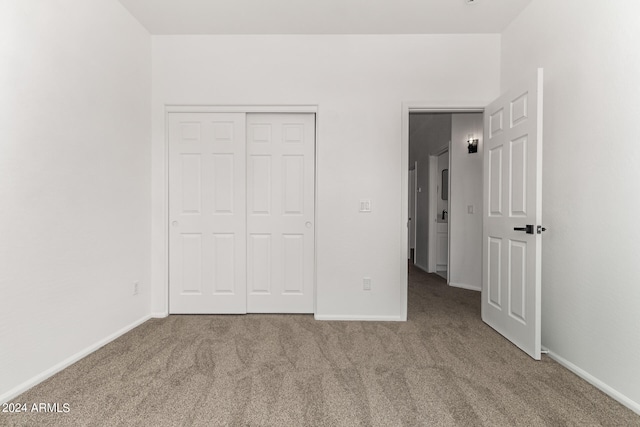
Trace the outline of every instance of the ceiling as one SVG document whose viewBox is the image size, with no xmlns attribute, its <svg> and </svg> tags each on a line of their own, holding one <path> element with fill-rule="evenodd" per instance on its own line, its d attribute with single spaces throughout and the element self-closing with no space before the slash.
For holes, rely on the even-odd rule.
<svg viewBox="0 0 640 427">
<path fill-rule="evenodd" d="M 465 0 L 119 0 L 151 34 L 428 34 L 451 33 L 499 33 L 533 0 L 474 0 L 471 5 Z"/>
</svg>

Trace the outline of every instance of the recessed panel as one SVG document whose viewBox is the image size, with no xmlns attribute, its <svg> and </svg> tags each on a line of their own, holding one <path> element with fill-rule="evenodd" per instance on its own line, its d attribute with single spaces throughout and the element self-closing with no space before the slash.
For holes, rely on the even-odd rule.
<svg viewBox="0 0 640 427">
<path fill-rule="evenodd" d="M 510 107 L 511 127 L 514 127 L 523 122 L 527 120 L 528 116 L 528 105 L 527 107 L 528 99 L 528 93 L 524 93 L 512 101 L 511 102 Z"/>
<path fill-rule="evenodd" d="M 510 180 L 509 184 L 510 190 L 510 215 L 513 217 L 525 217 L 527 214 L 527 137 L 526 135 L 510 142 L 511 147 L 510 152 L 511 157 L 510 166 Z"/>
<path fill-rule="evenodd" d="M 233 294 L 235 291 L 235 234 L 229 234 L 217 233 L 213 235 L 213 284 L 214 294 Z"/>
<path fill-rule="evenodd" d="M 488 253 L 488 303 L 501 311 L 501 280 L 502 240 L 499 238 L 489 237 L 488 246 L 489 244 Z"/>
<path fill-rule="evenodd" d="M 272 241 L 270 234 L 251 234 L 249 238 L 248 276 L 248 282 L 249 292 L 253 294 L 269 294 L 271 290 L 271 263 L 272 249 L 271 245 Z"/>
<path fill-rule="evenodd" d="M 526 295 L 525 289 L 526 287 L 526 242 L 518 241 L 509 241 L 509 248 L 509 315 L 522 323 L 526 323 L 525 301 Z"/>
<path fill-rule="evenodd" d="M 285 234 L 283 237 L 283 253 L 284 275 L 283 294 L 302 294 L 304 287 L 304 235 L 300 234 Z"/>
<path fill-rule="evenodd" d="M 303 125 L 299 124 L 284 124 L 283 127 L 283 141 L 286 143 L 303 143 L 303 135 L 304 137 Z"/>
<path fill-rule="evenodd" d="M 503 213 L 502 208 L 502 183 L 503 167 L 502 163 L 503 147 L 502 145 L 492 148 L 489 152 L 489 169 L 488 173 L 489 185 L 489 216 L 502 216 Z"/>
<path fill-rule="evenodd" d="M 214 191 L 213 200 L 213 210 L 214 214 L 234 214 L 234 194 L 234 154 L 213 154 L 213 187 Z"/>
<path fill-rule="evenodd" d="M 283 177 L 283 213 L 289 215 L 298 215 L 303 213 L 304 194 L 304 157 L 299 154 L 294 156 L 282 156 Z"/>
<path fill-rule="evenodd" d="M 253 155 L 250 159 L 252 185 L 251 214 L 269 214 L 271 211 L 271 156 L 267 155 Z"/>
<path fill-rule="evenodd" d="M 251 126 L 251 142 L 258 143 L 270 143 L 272 138 L 272 130 L 270 124 L 255 124 Z"/>
<path fill-rule="evenodd" d="M 213 128 L 214 138 L 215 142 L 219 142 L 223 143 L 228 142 L 233 142 L 234 133 L 233 135 L 234 126 L 232 122 L 224 122 L 213 122 Z"/>
<path fill-rule="evenodd" d="M 489 132 L 490 138 L 497 134 L 497 133 L 502 132 L 504 128 L 503 124 L 503 120 L 504 110 L 501 108 L 490 116 L 489 123 Z"/>
<path fill-rule="evenodd" d="M 180 234 L 180 248 L 182 260 L 181 265 L 182 270 L 180 287 L 182 295 L 202 295 L 202 234 Z"/>
<path fill-rule="evenodd" d="M 181 164 L 180 168 L 181 174 L 181 214 L 198 214 L 201 210 L 201 189 L 202 179 L 201 154 L 181 154 L 180 157 Z"/>
<path fill-rule="evenodd" d="M 191 123 L 187 122 L 182 122 L 180 125 L 181 135 L 181 139 L 189 141 L 190 140 L 200 140 L 201 136 L 201 124 L 198 122 Z"/>
</svg>

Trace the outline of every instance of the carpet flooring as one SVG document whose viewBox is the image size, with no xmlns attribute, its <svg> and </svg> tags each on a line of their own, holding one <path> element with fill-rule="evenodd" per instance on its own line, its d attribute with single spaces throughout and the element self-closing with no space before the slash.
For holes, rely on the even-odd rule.
<svg viewBox="0 0 640 427">
<path fill-rule="evenodd" d="M 548 358 L 536 363 L 480 320 L 480 293 L 448 287 L 440 277 L 410 268 L 409 322 L 339 322 L 317 321 L 311 315 L 177 315 L 149 321 L 21 395 L 12 402 L 55 402 L 68 405 L 69 413 L 40 413 L 0 414 L 0 425 L 7 426 L 432 426 L 640 426 L 640 417 Z"/>
</svg>

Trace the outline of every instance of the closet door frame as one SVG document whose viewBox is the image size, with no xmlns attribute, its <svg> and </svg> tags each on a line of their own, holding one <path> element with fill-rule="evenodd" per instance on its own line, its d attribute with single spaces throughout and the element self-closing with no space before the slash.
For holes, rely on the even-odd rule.
<svg viewBox="0 0 640 427">
<path fill-rule="evenodd" d="M 247 114 L 256 113 L 308 113 L 315 114 L 316 121 L 315 132 L 314 165 L 315 176 L 314 183 L 314 256 L 313 279 L 314 295 L 314 315 L 317 311 L 317 238 L 320 225 L 317 219 L 318 203 L 317 197 L 318 167 L 319 125 L 320 121 L 318 105 L 193 105 L 172 105 L 166 104 L 164 111 L 164 167 L 163 194 L 164 198 L 163 211 L 163 241 L 164 249 L 163 253 L 164 263 L 163 275 L 164 291 L 160 296 L 163 300 L 167 316 L 169 312 L 169 296 L 170 292 L 169 269 L 170 262 L 169 241 L 169 114 L 174 113 L 243 113 Z"/>
</svg>

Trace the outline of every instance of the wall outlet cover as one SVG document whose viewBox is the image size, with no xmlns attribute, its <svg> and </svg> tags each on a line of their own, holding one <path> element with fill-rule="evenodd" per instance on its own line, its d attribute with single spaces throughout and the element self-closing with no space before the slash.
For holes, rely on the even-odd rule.
<svg viewBox="0 0 640 427">
<path fill-rule="evenodd" d="M 360 206 L 359 211 L 361 212 L 365 212 L 367 213 L 372 211 L 372 205 L 371 200 L 360 200 Z"/>
</svg>

